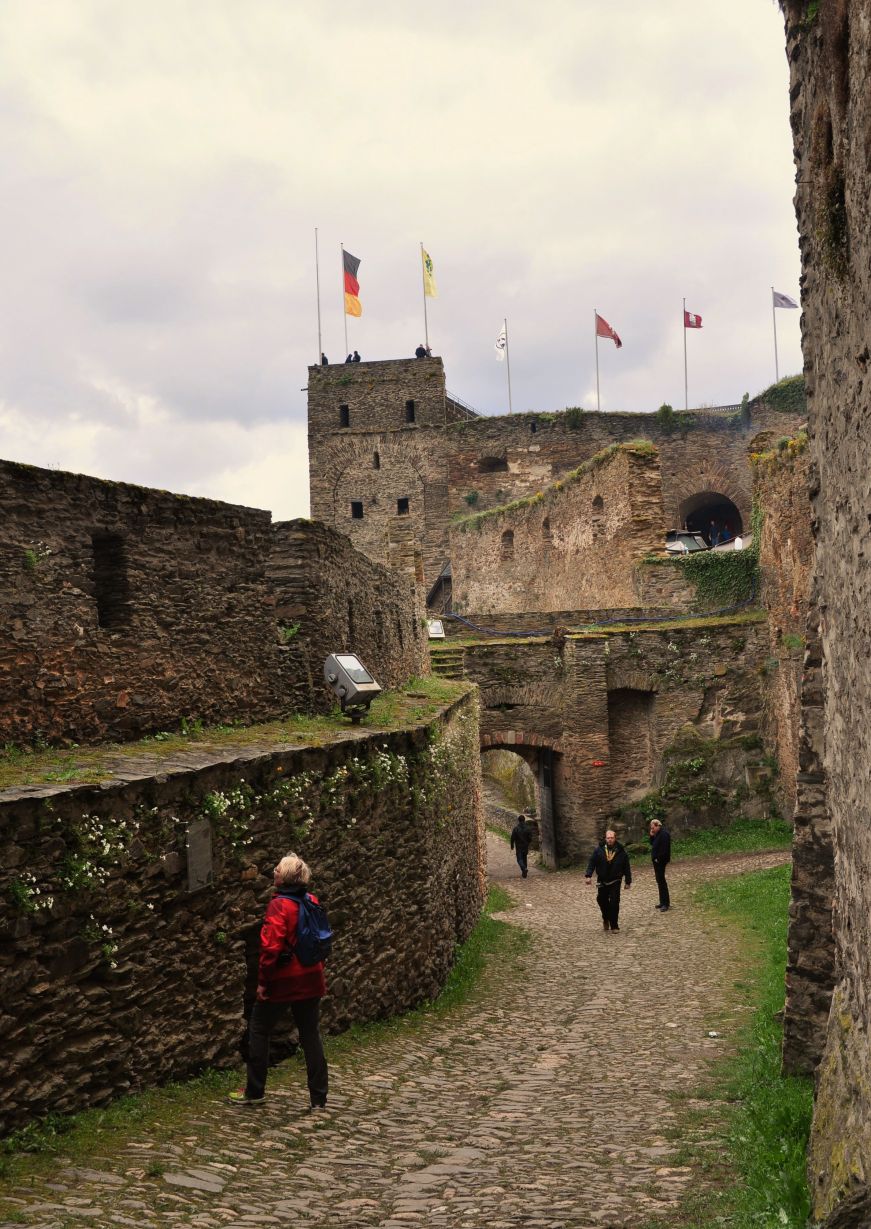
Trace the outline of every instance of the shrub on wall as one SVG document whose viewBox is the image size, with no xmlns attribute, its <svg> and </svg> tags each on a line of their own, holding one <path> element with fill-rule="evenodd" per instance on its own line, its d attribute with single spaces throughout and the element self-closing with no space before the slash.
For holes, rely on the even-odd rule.
<svg viewBox="0 0 871 1229">
<path fill-rule="evenodd" d="M 757 396 L 756 401 L 763 402 L 773 409 L 796 414 L 805 414 L 807 410 L 806 393 L 803 375 L 796 375 L 781 379 L 778 383 L 772 385 Z"/>
</svg>

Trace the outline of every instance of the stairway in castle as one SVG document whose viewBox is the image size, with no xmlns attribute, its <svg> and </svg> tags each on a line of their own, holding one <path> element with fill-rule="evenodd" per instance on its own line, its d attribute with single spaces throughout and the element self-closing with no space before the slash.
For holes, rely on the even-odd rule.
<svg viewBox="0 0 871 1229">
<path fill-rule="evenodd" d="M 430 645 L 432 672 L 441 677 L 450 679 L 461 680 L 466 677 L 464 654 L 464 647 L 435 646 Z"/>
</svg>

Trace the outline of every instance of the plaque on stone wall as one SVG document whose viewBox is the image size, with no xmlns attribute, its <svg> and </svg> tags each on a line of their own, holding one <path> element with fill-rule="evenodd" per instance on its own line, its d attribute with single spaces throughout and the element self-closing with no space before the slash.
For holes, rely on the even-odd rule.
<svg viewBox="0 0 871 1229">
<path fill-rule="evenodd" d="M 187 851 L 188 891 L 192 892 L 210 885 L 213 881 L 212 844 L 212 831 L 210 821 L 200 818 L 189 825 L 187 832 L 186 845 Z"/>
</svg>

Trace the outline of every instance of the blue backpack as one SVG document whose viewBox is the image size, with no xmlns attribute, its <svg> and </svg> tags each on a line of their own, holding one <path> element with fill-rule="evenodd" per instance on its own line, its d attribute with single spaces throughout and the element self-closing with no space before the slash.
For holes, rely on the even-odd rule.
<svg viewBox="0 0 871 1229">
<path fill-rule="evenodd" d="M 333 933 L 325 908 L 314 901 L 308 893 L 288 892 L 280 894 L 293 899 L 299 906 L 296 940 L 290 949 L 290 954 L 295 955 L 302 966 L 312 966 L 329 958 L 332 948 Z"/>
</svg>

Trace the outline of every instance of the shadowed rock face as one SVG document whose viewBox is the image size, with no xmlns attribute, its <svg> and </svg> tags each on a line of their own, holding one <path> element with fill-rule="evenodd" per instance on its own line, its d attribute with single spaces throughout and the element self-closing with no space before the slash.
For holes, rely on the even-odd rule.
<svg viewBox="0 0 871 1229">
<path fill-rule="evenodd" d="M 871 673 L 867 661 L 871 637 L 871 571 L 865 558 L 871 526 L 871 468 L 868 463 L 871 341 L 871 18 L 866 0 L 784 0 L 788 53 L 791 69 L 791 115 L 797 162 L 796 208 L 802 256 L 803 341 L 814 474 L 812 480 L 816 543 L 816 576 L 825 689 L 822 734 L 834 857 L 835 988 L 820 1068 L 810 1158 L 810 1174 L 816 1217 L 831 1215 L 830 1228 L 870 1223 L 863 1187 L 871 1180 L 871 1060 L 867 1032 L 871 1007 L 871 828 L 868 809 L 871 781 Z"/>
</svg>

